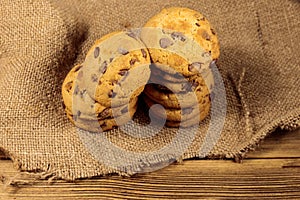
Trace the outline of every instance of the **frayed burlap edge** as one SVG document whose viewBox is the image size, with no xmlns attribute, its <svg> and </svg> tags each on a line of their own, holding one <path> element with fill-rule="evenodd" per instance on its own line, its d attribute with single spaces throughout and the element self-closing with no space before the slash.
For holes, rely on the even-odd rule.
<svg viewBox="0 0 300 200">
<path fill-rule="evenodd" d="M 248 153 L 255 150 L 265 138 L 278 129 L 287 130 L 295 130 L 300 128 L 300 108 L 293 111 L 281 118 L 275 120 L 267 126 L 262 128 L 255 133 L 260 136 L 254 137 L 249 141 L 247 145 L 234 155 L 224 155 L 212 154 L 208 155 L 205 159 L 224 159 L 228 157 L 233 157 L 232 160 L 240 164 Z M 18 172 L 15 176 L 11 177 L 6 176 L 0 174 L 0 182 L 2 182 L 5 188 L 9 186 L 15 187 L 19 187 L 23 185 L 33 185 L 37 183 L 41 180 L 45 180 L 49 184 L 55 183 L 58 180 L 62 180 L 62 178 L 57 175 L 55 171 L 50 170 L 44 171 L 35 170 L 31 172 L 26 171 L 22 171 Z M 0 148 L 0 151 L 2 151 L 6 157 L 11 158 L 14 166 L 19 170 L 22 168 L 22 163 L 19 162 L 17 157 L 11 155 L 3 149 Z M 123 172 L 116 172 L 111 174 L 102 174 L 101 177 L 104 177 L 110 175 L 115 175 L 123 177 L 130 177 L 134 174 L 127 174 Z M 176 162 L 181 162 L 186 159 L 197 158 L 197 155 L 191 154 L 187 154 Z M 71 180 L 63 179 L 68 182 L 72 182 L 76 180 Z M 101 178 L 98 176 L 93 176 L 96 177 Z M 281 124 L 286 124 L 284 126 Z M 93 178 L 92 176 L 88 178 Z"/>
</svg>

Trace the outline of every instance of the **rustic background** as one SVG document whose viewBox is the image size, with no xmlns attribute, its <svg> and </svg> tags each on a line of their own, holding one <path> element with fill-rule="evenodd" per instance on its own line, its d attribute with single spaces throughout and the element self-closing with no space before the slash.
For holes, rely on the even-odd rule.
<svg viewBox="0 0 300 200">
<path fill-rule="evenodd" d="M 221 137 L 214 149 L 210 152 L 209 157 L 216 158 L 239 158 L 244 156 L 246 152 L 256 146 L 264 137 L 278 128 L 289 130 L 296 129 L 300 123 L 300 96 L 299 92 L 300 56 L 300 2 L 295 0 L 242 1 L 238 0 L 224 1 L 220 0 L 204 1 L 182 1 L 178 0 L 164 1 L 153 0 L 149 1 L 135 0 L 113 1 L 109 0 L 95 1 L 91 0 L 77 1 L 46 1 L 2 0 L 0 10 L 0 89 L 0 147 L 13 161 L 17 168 L 24 171 L 44 173 L 49 178 L 72 180 L 118 172 L 110 166 L 98 162 L 87 151 L 79 138 L 78 131 L 67 119 L 61 105 L 61 84 L 66 74 L 74 64 L 82 61 L 87 51 L 96 39 L 111 31 L 133 27 L 140 27 L 152 16 L 164 7 L 183 6 L 197 10 L 207 17 L 219 35 L 222 53 L 219 62 L 219 68 L 225 83 L 228 101 L 227 119 Z M 144 141 L 129 137 L 115 129 L 105 135 L 116 145 L 128 150 L 140 151 L 146 145 L 153 149 L 163 146 L 171 137 L 168 132 Z M 199 143 L 203 138 L 204 125 L 183 158 L 183 160 L 199 156 Z M 188 161 L 193 166 L 208 163 L 201 161 Z"/>
</svg>

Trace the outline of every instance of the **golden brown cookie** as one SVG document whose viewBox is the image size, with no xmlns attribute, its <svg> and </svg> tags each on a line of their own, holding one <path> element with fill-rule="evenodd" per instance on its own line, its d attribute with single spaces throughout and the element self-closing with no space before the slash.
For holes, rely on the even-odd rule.
<svg viewBox="0 0 300 200">
<path fill-rule="evenodd" d="M 129 103 L 118 107 L 112 108 L 106 108 L 102 111 L 97 113 L 94 114 L 96 115 L 89 115 L 84 112 L 84 110 L 82 110 L 82 111 L 75 108 L 72 109 L 74 110 L 70 110 L 67 108 L 65 109 L 66 113 L 70 114 L 71 115 L 79 117 L 82 119 L 89 120 L 93 120 L 98 119 L 96 120 L 101 120 L 109 118 L 117 118 L 129 112 L 134 114 L 136 111 L 137 104 L 138 98 L 133 98 Z"/>
<path fill-rule="evenodd" d="M 197 116 L 199 120 L 203 120 L 207 115 L 209 110 L 209 105 L 204 105 L 198 104 L 200 105 L 195 105 L 187 108 L 181 109 L 167 109 L 169 108 L 162 109 L 158 107 L 154 107 L 152 110 L 157 117 L 162 118 L 166 118 L 167 121 L 184 122 L 191 120 L 193 118 L 197 118 Z M 156 104 L 156 103 L 146 96 L 142 96 L 146 104 L 149 108 Z"/>
<path fill-rule="evenodd" d="M 80 72 L 79 72 L 77 80 L 78 85 L 85 90 L 92 98 L 106 107 L 115 107 L 123 104 L 134 98 L 138 97 L 144 88 L 144 84 L 140 83 L 146 83 L 150 76 L 150 71 L 149 67 L 150 61 L 150 57 L 145 46 L 137 37 L 133 37 L 132 32 L 116 32 L 105 36 L 93 45 L 87 55 Z"/>
<path fill-rule="evenodd" d="M 129 115 L 125 115 L 125 114 L 119 117 L 115 118 L 108 118 L 101 120 L 95 120 L 83 119 L 77 116 L 75 116 L 69 113 L 67 113 L 67 116 L 72 123 L 77 127 L 82 129 L 85 130 L 93 132 L 97 132 L 101 133 L 101 132 L 110 130 L 114 128 L 116 128 L 125 124 L 133 117 L 134 113 L 135 112 L 129 112 Z"/>
<path fill-rule="evenodd" d="M 154 84 L 150 84 L 146 85 L 144 92 L 149 98 L 167 108 L 171 108 L 178 109 L 191 107 L 197 104 L 200 104 L 204 106 L 208 106 L 209 108 L 210 102 L 210 97 L 208 89 L 204 83 L 202 82 L 195 82 L 193 88 L 192 86 L 192 90 L 187 90 L 186 92 L 178 93 L 174 93 L 163 88 L 159 85 Z"/>
<path fill-rule="evenodd" d="M 205 83 L 206 86 L 209 90 L 209 92 L 212 92 L 214 85 L 214 80 L 213 75 L 211 70 L 207 70 L 201 74 L 194 75 L 189 77 L 185 77 L 183 76 L 179 73 L 170 74 L 164 71 L 156 65 L 154 67 L 152 64 L 151 71 L 151 76 L 149 80 L 149 83 L 155 83 L 164 86 L 170 90 L 175 93 L 185 93 L 189 91 L 194 87 L 195 88 L 199 86 L 203 87 L 204 85 L 199 83 Z"/>
<path fill-rule="evenodd" d="M 178 33 L 174 32 L 172 38 L 179 40 L 184 40 L 185 37 L 192 37 L 199 44 L 203 47 L 205 51 L 211 54 L 213 60 L 219 59 L 220 51 L 219 42 L 215 31 L 210 24 L 206 18 L 200 13 L 194 10 L 188 8 L 178 7 L 172 7 L 164 9 L 159 13 L 154 16 L 146 23 L 144 27 L 158 27 L 163 29 L 170 30 L 178 31 Z"/>
<path fill-rule="evenodd" d="M 179 8 L 170 8 L 162 10 L 161 12 L 150 19 L 145 25 L 141 33 L 141 37 L 148 49 L 153 63 L 158 63 L 166 66 L 185 76 L 190 76 L 201 73 L 204 70 L 208 70 L 211 63 L 219 57 L 219 45 L 217 37 L 207 20 L 203 16 L 203 15 L 193 10 L 185 8 Z"/>
<path fill-rule="evenodd" d="M 204 118 L 200 118 L 200 119 L 197 117 L 191 118 L 187 120 L 183 121 L 172 121 L 166 120 L 165 122 L 165 126 L 172 128 L 176 128 L 181 127 L 186 128 L 190 128 L 194 126 L 198 126 L 199 124 L 206 116 Z M 157 120 L 165 120 L 163 119 L 155 113 L 153 113 L 153 117 Z"/>
<path fill-rule="evenodd" d="M 82 66 L 80 65 L 76 65 L 78 66 L 73 67 L 66 77 L 63 83 L 62 89 L 62 93 L 63 99 L 66 109 L 69 113 L 75 114 L 79 113 L 83 116 L 86 116 L 86 118 L 93 118 L 96 116 L 101 116 L 105 113 L 111 114 L 111 108 L 106 107 L 92 99 L 87 93 L 88 92 L 82 92 L 83 90 L 78 86 L 80 85 L 75 86 L 75 81 L 80 70 Z M 132 108 L 136 103 L 138 98 L 134 98 L 129 100 L 129 108 Z M 120 111 L 125 108 L 126 102 L 122 105 L 121 105 L 115 109 Z"/>
<path fill-rule="evenodd" d="M 99 132 L 109 130 L 119 125 L 123 125 L 129 121 L 136 111 L 138 98 L 131 98 L 128 103 L 114 108 L 106 107 L 102 105 L 94 100 L 85 92 L 79 92 L 83 90 L 78 86 L 80 85 L 75 86 L 75 81 L 79 72 L 81 68 L 81 65 L 77 65 L 69 72 L 63 84 L 62 89 L 62 94 L 65 106 L 65 110 L 69 119 L 74 124 L 78 127 L 88 131 Z M 119 119 L 117 125 L 116 119 Z M 74 93 L 78 93 L 78 95 L 74 95 Z M 129 114 L 130 117 L 128 117 L 128 112 Z"/>
</svg>

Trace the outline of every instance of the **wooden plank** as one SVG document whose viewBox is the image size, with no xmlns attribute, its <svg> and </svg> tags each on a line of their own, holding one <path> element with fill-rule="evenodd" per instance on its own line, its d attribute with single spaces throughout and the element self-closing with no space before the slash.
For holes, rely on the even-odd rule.
<svg viewBox="0 0 300 200">
<path fill-rule="evenodd" d="M 269 136 L 258 146 L 254 152 L 249 152 L 251 153 L 247 154 L 247 158 L 300 158 L 300 129 L 297 130 L 289 132 L 277 131 Z"/>
<path fill-rule="evenodd" d="M 300 159 L 247 159 L 241 164 L 230 161 L 197 160 L 187 161 L 182 164 L 175 164 L 156 172 L 136 176 L 132 178 L 125 178 L 114 176 L 110 177 L 78 181 L 71 183 L 60 181 L 49 186 L 47 181 L 38 181 L 31 185 L 24 185 L 17 188 L 8 187 L 0 193 L 1 199 L 10 199 L 14 198 L 21 199 L 76 199 L 115 198 L 138 199 L 162 198 L 171 199 L 179 198 L 190 199 L 208 198 L 217 199 L 229 198 L 250 199 L 270 199 L 271 195 L 273 199 L 293 199 L 300 198 Z M 1 162 L 0 169 L 2 173 L 13 175 L 17 171 L 12 168 L 11 161 L 6 160 Z"/>
<path fill-rule="evenodd" d="M 72 183 L 68 183 L 60 180 L 53 184 L 49 185 L 47 181 L 36 181 L 31 185 L 21 185 L 18 187 L 5 187 L 0 184 L 0 200 L 13 199 L 57 199 L 106 199 L 115 198 L 138 199 L 149 199 L 153 198 L 164 199 L 174 199 L 178 198 L 185 199 L 225 199 L 229 198 L 250 199 L 296 199 L 300 198 L 300 150 L 299 146 L 300 136 L 300 130 L 287 133 L 278 132 L 267 138 L 257 151 L 249 154 L 242 164 L 235 163 L 231 161 L 213 160 L 194 160 L 186 161 L 180 164 L 175 164 L 159 171 L 147 174 L 141 174 L 131 178 L 124 178 L 116 176 L 95 179 L 83 180 Z M 18 172 L 14 169 L 10 160 L 0 160 L 0 177 L 3 173 L 6 177 L 14 177 Z M 24 179 L 25 182 L 30 179 Z"/>
</svg>

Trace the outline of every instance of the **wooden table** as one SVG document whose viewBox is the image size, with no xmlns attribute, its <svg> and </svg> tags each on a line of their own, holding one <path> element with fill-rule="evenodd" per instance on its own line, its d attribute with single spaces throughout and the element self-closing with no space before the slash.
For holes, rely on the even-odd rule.
<svg viewBox="0 0 300 200">
<path fill-rule="evenodd" d="M 153 198 L 162 199 L 174 199 L 178 198 L 185 199 L 300 199 L 300 130 L 285 133 L 278 132 L 268 137 L 256 151 L 249 154 L 245 160 L 241 163 L 236 163 L 230 160 L 191 160 L 178 164 L 174 164 L 166 168 L 159 171 L 129 178 L 115 176 L 102 178 L 97 178 L 86 180 L 80 180 L 70 183 L 60 180 L 55 183 L 49 185 L 47 181 L 37 181 L 31 185 L 24 184 L 17 187 L 6 187 L 0 182 L 0 199 L 28 199 L 32 200 L 41 199 L 99 199 L 123 198 L 128 199 L 149 199 Z M 11 160 L 4 158 L 0 159 L 0 175 L 13 177 L 17 172 L 13 167 Z"/>
</svg>

